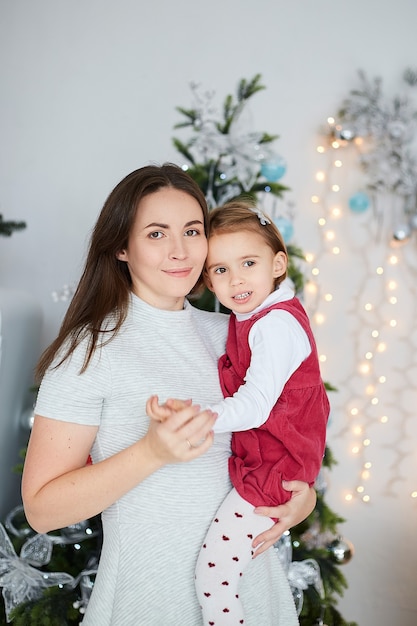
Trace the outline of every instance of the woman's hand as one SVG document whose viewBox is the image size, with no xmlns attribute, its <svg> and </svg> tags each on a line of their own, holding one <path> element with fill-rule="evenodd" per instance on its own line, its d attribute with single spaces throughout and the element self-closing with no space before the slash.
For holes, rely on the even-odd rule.
<svg viewBox="0 0 417 626">
<path fill-rule="evenodd" d="M 202 455 L 209 449 L 213 442 L 213 433 L 212 429 L 217 415 L 208 410 L 200 412 L 200 406 L 192 405 L 190 401 L 180 401 L 176 404 L 167 403 L 161 407 L 158 403 L 157 397 L 153 396 L 147 402 L 147 412 L 153 418 L 150 422 L 148 432 L 145 438 L 152 454 L 164 464 L 189 461 Z"/>
<path fill-rule="evenodd" d="M 284 504 L 274 507 L 256 507 L 254 513 L 278 519 L 274 526 L 256 537 L 252 542 L 253 548 L 258 548 L 255 553 L 254 557 L 260 554 L 276 543 L 283 533 L 293 527 L 305 520 L 314 509 L 317 497 L 314 488 L 308 486 L 308 484 L 301 481 L 283 481 L 283 487 L 288 491 L 292 491 L 292 496 L 290 500 Z"/>
</svg>

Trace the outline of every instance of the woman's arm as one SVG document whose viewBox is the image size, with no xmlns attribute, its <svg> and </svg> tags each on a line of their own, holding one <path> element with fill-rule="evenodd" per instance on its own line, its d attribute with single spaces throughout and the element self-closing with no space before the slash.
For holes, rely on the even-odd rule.
<svg viewBox="0 0 417 626">
<path fill-rule="evenodd" d="M 145 436 L 124 450 L 96 464 L 85 465 L 98 428 L 55 420 L 36 415 L 27 451 L 22 480 L 22 498 L 28 522 L 37 532 L 43 533 L 70 525 L 91 517 L 101 512 L 150 475 L 166 464 L 189 461 L 203 454 L 212 445 L 213 437 L 212 429 L 215 419 L 210 411 L 199 412 L 199 406 L 188 406 L 161 423 L 151 420 L 148 431 Z M 187 441 L 199 443 L 191 446 Z"/>
<path fill-rule="evenodd" d="M 257 556 L 276 543 L 283 533 L 293 527 L 305 520 L 315 508 L 317 496 L 313 487 L 310 488 L 307 483 L 299 481 L 283 481 L 283 488 L 292 492 L 292 496 L 290 500 L 284 504 L 274 507 L 259 507 L 255 508 L 255 513 L 266 516 L 278 519 L 278 522 L 267 531 L 263 532 L 254 539 L 252 543 L 253 547 L 257 549 L 254 556 Z"/>
</svg>

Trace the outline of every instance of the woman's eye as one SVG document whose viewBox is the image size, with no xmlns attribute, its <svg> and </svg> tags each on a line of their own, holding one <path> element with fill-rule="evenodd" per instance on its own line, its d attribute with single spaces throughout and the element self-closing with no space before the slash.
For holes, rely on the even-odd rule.
<svg viewBox="0 0 417 626">
<path fill-rule="evenodd" d="M 196 229 L 190 229 L 185 232 L 185 236 L 190 237 L 191 237 L 195 236 L 199 234 L 199 231 Z"/>
<path fill-rule="evenodd" d="M 149 238 L 154 239 L 160 239 L 163 235 L 164 234 L 160 231 L 156 231 L 149 233 Z"/>
</svg>

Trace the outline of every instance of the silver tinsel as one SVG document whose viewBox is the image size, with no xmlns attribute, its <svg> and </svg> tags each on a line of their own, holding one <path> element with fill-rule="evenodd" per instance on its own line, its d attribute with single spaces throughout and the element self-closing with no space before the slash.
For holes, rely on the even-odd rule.
<svg viewBox="0 0 417 626">
<path fill-rule="evenodd" d="M 389 195 L 401 199 L 401 215 L 392 215 L 393 241 L 407 241 L 415 227 L 417 211 L 417 158 L 415 154 L 416 146 L 417 113 L 410 96 L 411 88 L 417 87 L 417 71 L 407 69 L 402 76 L 407 86 L 407 92 L 389 99 L 384 96 L 381 77 L 369 79 L 363 70 L 359 71 L 360 85 L 343 101 L 337 122 L 330 129 L 332 137 L 348 142 L 358 138 L 363 139 L 359 154 L 359 164 L 367 176 L 367 186 L 372 195 Z M 377 215 L 378 220 L 383 216 Z"/>
</svg>

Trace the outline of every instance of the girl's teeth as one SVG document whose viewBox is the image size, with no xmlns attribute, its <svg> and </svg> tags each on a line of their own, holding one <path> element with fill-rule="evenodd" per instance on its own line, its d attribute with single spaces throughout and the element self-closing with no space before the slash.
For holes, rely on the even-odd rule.
<svg viewBox="0 0 417 626">
<path fill-rule="evenodd" d="M 249 292 L 246 292 L 246 293 L 238 295 L 233 298 L 237 299 L 243 299 L 249 296 Z"/>
</svg>

